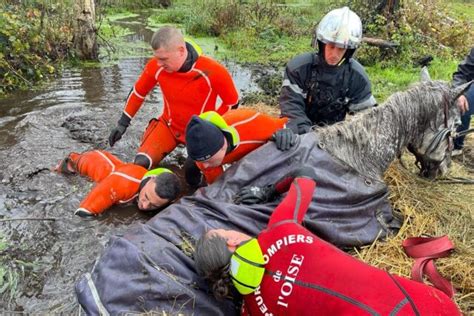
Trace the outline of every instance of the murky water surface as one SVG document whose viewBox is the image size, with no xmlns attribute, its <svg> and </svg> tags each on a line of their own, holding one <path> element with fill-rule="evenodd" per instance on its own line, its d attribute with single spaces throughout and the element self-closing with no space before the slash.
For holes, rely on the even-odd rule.
<svg viewBox="0 0 474 316">
<path fill-rule="evenodd" d="M 90 271 L 111 235 L 121 234 L 133 223 L 146 221 L 151 216 L 140 212 L 135 206 L 115 207 L 97 219 L 85 220 L 72 214 L 93 184 L 82 177 L 68 177 L 51 172 L 51 168 L 71 151 L 80 152 L 97 148 L 109 150 L 125 161 L 132 160 L 142 133 L 150 119 L 159 115 L 162 105 L 160 90 L 156 89 L 150 94 L 125 135 L 112 149 L 107 146 L 107 137 L 119 117 L 128 93 L 148 58 L 127 58 L 115 65 L 101 68 L 65 69 L 61 76 L 41 91 L 20 92 L 0 102 L 0 235 L 9 246 L 0 253 L 10 272 L 6 278 L 15 290 L 11 292 L 5 291 L 0 297 L 0 313 L 11 311 L 21 311 L 38 314 L 46 314 L 55 312 L 74 313 L 79 308 L 74 296 L 74 284 L 82 273 Z M 227 63 L 241 93 L 257 89 L 250 70 Z M 152 32 L 135 23 L 129 23 L 136 34 L 129 36 L 129 41 L 148 41 Z M 178 149 L 162 163 L 178 171 L 184 158 L 182 149 Z"/>
</svg>

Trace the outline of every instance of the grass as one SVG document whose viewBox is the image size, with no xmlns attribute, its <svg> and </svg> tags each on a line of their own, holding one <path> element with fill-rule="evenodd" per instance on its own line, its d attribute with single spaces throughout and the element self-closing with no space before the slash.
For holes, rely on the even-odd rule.
<svg viewBox="0 0 474 316">
<path fill-rule="evenodd" d="M 223 36 L 223 42 L 228 48 L 229 53 L 226 57 L 241 63 L 256 63 L 265 65 L 272 64 L 284 65 L 285 63 L 296 55 L 310 50 L 310 38 L 302 37 L 292 38 L 288 36 L 275 36 L 269 30 L 267 33 L 263 32 L 259 34 L 255 34 L 255 30 L 247 29 L 245 30 L 232 32 Z"/>
<path fill-rule="evenodd" d="M 474 2 L 471 1 L 473 0 L 453 0 L 448 3 L 448 6 L 456 16 L 465 16 L 472 21 L 474 21 Z"/>
<path fill-rule="evenodd" d="M 412 65 L 407 65 L 405 66 L 392 63 L 388 66 L 383 66 L 379 64 L 365 67 L 372 84 L 373 93 L 379 103 L 395 92 L 406 89 L 411 84 L 420 80 L 420 67 Z M 430 75 L 433 80 L 441 80 L 450 81 L 452 73 L 457 69 L 458 61 L 456 60 L 442 60 L 435 58 L 429 68 Z"/>
<path fill-rule="evenodd" d="M 17 292 L 19 277 L 15 270 L 9 267 L 7 261 L 6 263 L 4 259 L 8 257 L 4 255 L 8 248 L 8 244 L 1 235 L 0 238 L 0 254 L 2 254 L 0 261 L 0 295 L 5 301 L 9 301 L 14 298 Z"/>
</svg>

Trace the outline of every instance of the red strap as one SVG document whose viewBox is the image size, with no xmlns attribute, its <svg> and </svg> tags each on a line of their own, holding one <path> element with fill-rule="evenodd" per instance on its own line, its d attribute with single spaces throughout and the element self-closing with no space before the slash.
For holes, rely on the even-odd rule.
<svg viewBox="0 0 474 316">
<path fill-rule="evenodd" d="M 415 260 L 411 273 L 411 276 L 413 280 L 423 283 L 423 274 L 426 274 L 429 279 L 434 286 L 452 298 L 455 292 L 451 283 L 440 275 L 434 264 L 434 259 L 438 258 L 447 257 L 454 248 L 454 245 L 446 235 L 441 237 L 431 237 L 427 238 L 423 237 L 417 237 L 409 238 L 403 241 L 402 245 L 407 255 L 414 258 Z"/>
</svg>

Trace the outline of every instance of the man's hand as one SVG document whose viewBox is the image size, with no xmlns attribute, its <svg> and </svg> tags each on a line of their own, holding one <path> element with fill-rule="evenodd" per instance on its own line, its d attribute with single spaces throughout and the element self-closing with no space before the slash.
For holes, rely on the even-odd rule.
<svg viewBox="0 0 474 316">
<path fill-rule="evenodd" d="M 184 169 L 185 179 L 188 185 L 189 185 L 193 188 L 197 188 L 202 183 L 203 177 L 201 170 L 198 167 L 193 160 L 189 157 L 185 161 L 184 165 Z"/>
<path fill-rule="evenodd" d="M 234 202 L 237 204 L 258 204 L 273 201 L 277 195 L 274 185 L 269 185 L 264 187 L 255 186 L 245 187 L 234 196 Z"/>
<path fill-rule="evenodd" d="M 109 143 L 112 148 L 116 142 L 121 139 L 123 135 L 128 127 L 119 123 L 111 132 L 109 136 Z"/>
<path fill-rule="evenodd" d="M 462 95 L 458 98 L 457 103 L 457 104 L 462 114 L 466 113 L 469 109 L 469 104 L 467 98 L 463 95 Z"/>
<path fill-rule="evenodd" d="M 279 150 L 284 151 L 289 150 L 294 144 L 295 146 L 297 136 L 291 129 L 287 128 L 284 128 L 277 131 L 273 134 L 272 138 L 275 142 L 277 147 Z"/>
</svg>

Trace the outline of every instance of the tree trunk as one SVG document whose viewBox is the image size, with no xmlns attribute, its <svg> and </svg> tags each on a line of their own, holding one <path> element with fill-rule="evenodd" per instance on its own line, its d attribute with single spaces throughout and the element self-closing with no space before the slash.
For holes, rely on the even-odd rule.
<svg viewBox="0 0 474 316">
<path fill-rule="evenodd" d="M 76 0 L 75 11 L 76 19 L 74 37 L 74 47 L 79 58 L 86 60 L 98 60 L 98 52 L 97 37 L 95 25 L 95 7 L 94 0 Z"/>
</svg>

